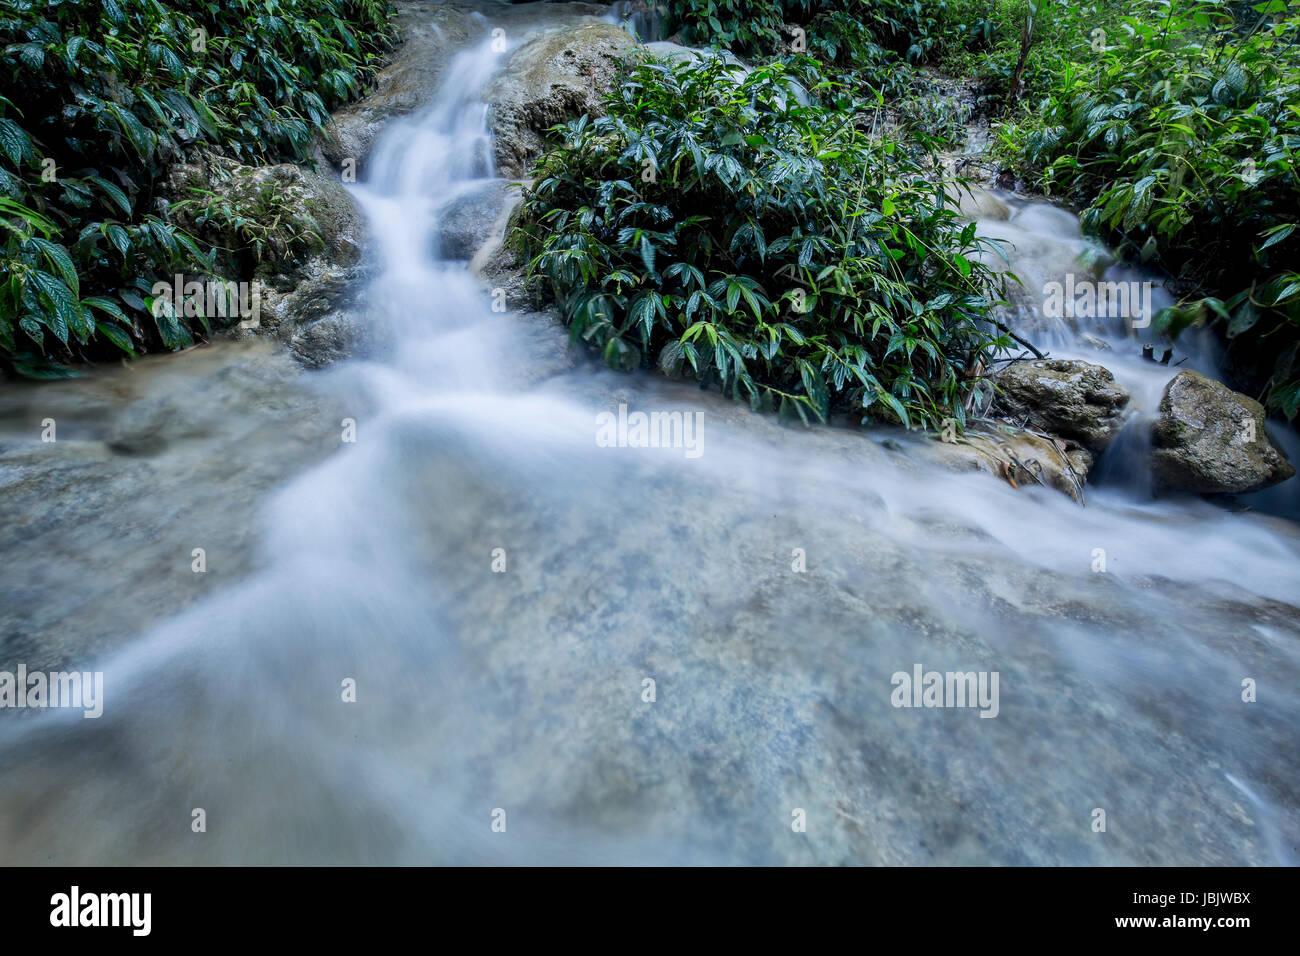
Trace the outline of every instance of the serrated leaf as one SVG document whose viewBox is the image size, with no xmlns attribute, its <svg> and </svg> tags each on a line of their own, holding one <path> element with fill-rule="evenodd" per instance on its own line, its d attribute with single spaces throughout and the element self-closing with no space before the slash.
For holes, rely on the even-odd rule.
<svg viewBox="0 0 1300 956">
<path fill-rule="evenodd" d="M 156 137 L 154 133 L 146 128 L 137 116 L 130 110 L 123 107 L 117 103 L 108 103 L 107 108 L 117 120 L 120 128 L 140 157 L 147 162 L 152 159 L 156 141 Z"/>
<path fill-rule="evenodd" d="M 133 290 L 129 289 L 121 289 L 118 294 L 125 304 L 132 308 L 142 312 L 149 312 L 149 307 L 141 296 Z"/>
<path fill-rule="evenodd" d="M 656 251 L 654 247 L 647 236 L 642 236 L 640 244 L 640 256 L 642 261 L 645 265 L 647 270 L 651 275 L 655 274 Z"/>
<path fill-rule="evenodd" d="M 21 166 L 25 158 L 32 154 L 32 149 L 29 136 L 17 123 L 8 118 L 0 117 L 0 148 L 16 167 Z"/>
<path fill-rule="evenodd" d="M 124 261 L 132 248 L 132 243 L 128 233 L 123 227 L 117 224 L 106 224 L 105 231 L 108 238 L 113 245 L 122 254 Z"/>
<path fill-rule="evenodd" d="M 1292 282 L 1280 291 L 1276 296 L 1273 303 L 1275 307 L 1283 305 L 1298 293 L 1300 293 L 1300 282 Z"/>
<path fill-rule="evenodd" d="M 894 412 L 904 427 L 910 429 L 911 425 L 909 416 L 905 407 L 898 398 L 891 393 L 882 391 L 880 395 Z"/>
<path fill-rule="evenodd" d="M 113 301 L 104 297 L 94 296 L 82 300 L 82 305 L 98 309 L 129 326 L 132 324 L 121 308 Z"/>
<path fill-rule="evenodd" d="M 63 246 L 42 238 L 35 237 L 31 241 L 54 267 L 74 296 L 79 298 L 79 286 L 77 270 L 67 251 Z"/>
<path fill-rule="evenodd" d="M 1267 232 L 1268 238 L 1260 247 L 1260 252 L 1283 241 L 1291 235 L 1296 228 L 1296 223 L 1291 223 L 1275 227 Z"/>
<path fill-rule="evenodd" d="M 41 270 L 33 270 L 27 274 L 27 281 L 40 298 L 48 310 L 46 325 L 62 343 L 67 344 L 70 327 L 80 321 L 80 311 L 75 298 L 66 286 L 58 278 Z"/>
</svg>

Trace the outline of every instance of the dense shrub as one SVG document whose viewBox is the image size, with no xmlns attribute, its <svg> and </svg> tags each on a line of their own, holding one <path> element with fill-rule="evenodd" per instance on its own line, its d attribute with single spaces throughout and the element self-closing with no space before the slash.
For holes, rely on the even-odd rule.
<svg viewBox="0 0 1300 956">
<path fill-rule="evenodd" d="M 896 143 L 871 137 L 858 126 L 860 104 L 826 86 L 814 89 L 828 105 L 800 104 L 787 67 L 775 62 L 747 73 L 718 55 L 693 64 L 640 63 L 608 100 L 606 117 L 571 122 L 536 170 L 537 184 L 525 201 L 523 234 L 533 267 L 554 294 L 575 337 L 590 343 L 612 367 L 628 369 L 656 362 L 760 407 L 824 421 L 835 407 L 906 424 L 935 424 L 948 415 L 960 419 L 972 372 L 999 342 L 985 330 L 993 275 L 975 259 L 974 225 L 960 221 L 937 177 Z"/>
<path fill-rule="evenodd" d="M 670 29 L 679 30 L 687 44 L 698 45 L 718 44 L 743 55 L 761 54 L 772 57 L 783 40 L 782 29 L 785 22 L 806 19 L 813 6 L 813 0 L 669 0 Z"/>
<path fill-rule="evenodd" d="M 694 45 L 720 45 L 760 63 L 780 59 L 797 66 L 800 60 L 790 54 L 804 53 L 822 68 L 834 68 L 835 75 L 846 87 L 874 97 L 878 107 L 891 109 L 896 118 L 915 128 L 943 133 L 937 139 L 951 141 L 954 130 L 948 111 L 937 106 L 928 89 L 933 81 L 917 67 L 961 51 L 984 49 L 1000 35 L 998 21 L 991 15 L 1000 0 L 789 0 L 677 0 L 669 6 L 685 39 Z"/>
<path fill-rule="evenodd" d="M 990 99 L 1006 102 L 1017 66 L 1025 55 L 1017 103 L 1031 109 L 1055 87 L 1070 64 L 1094 60 L 1091 48 L 1099 35 L 1114 39 L 1122 30 L 1122 20 L 1132 11 L 1130 0 L 1099 0 L 1083 5 L 1074 0 L 950 0 L 947 41 L 933 58 L 938 68 L 951 76 L 973 76 L 982 83 Z"/>
<path fill-rule="evenodd" d="M 966 15 L 983 7 L 974 0 L 955 0 L 956 10 L 951 10 L 947 0 L 747 0 L 671 0 L 669 7 L 674 25 L 680 27 L 688 44 L 717 44 L 759 59 L 773 56 L 789 37 L 783 30 L 785 23 L 804 27 L 809 52 L 831 62 L 849 63 L 865 53 L 875 59 L 880 48 L 897 52 L 912 62 L 921 62 L 949 41 L 968 34 L 971 39 L 994 30 L 990 21 L 976 16 L 965 19 Z"/>
<path fill-rule="evenodd" d="M 385 0 L 105 0 L 88 4 L 56 0 L 5 0 L 0 3 L 0 273 L 0 364 L 32 376 L 59 371 L 46 357 L 85 357 L 107 343 L 128 354 L 141 347 L 180 347 L 191 341 L 190 329 L 168 312 L 152 316 L 148 291 L 159 274 L 206 266 L 209 252 L 169 223 L 159 207 L 159 188 L 172 164 L 197 144 L 209 144 L 246 163 L 302 157 L 315 129 L 327 121 L 329 110 L 358 93 L 375 56 L 389 43 L 389 12 Z"/>
<path fill-rule="evenodd" d="M 1142 16 L 1124 16 L 1100 43 L 1075 45 L 1044 96 L 1004 133 L 1010 152 L 1038 165 L 1044 185 L 1085 208 L 1084 226 L 1170 273 L 1185 302 L 1156 320 L 1172 337 L 1192 322 L 1215 322 L 1232 342 L 1231 355 L 1243 387 L 1268 390 L 1269 405 L 1292 419 L 1300 409 L 1300 271 L 1300 178 L 1300 17 L 1278 1 L 1241 6 L 1236 17 L 1229 5 L 1174 1 L 1151 4 Z"/>
</svg>

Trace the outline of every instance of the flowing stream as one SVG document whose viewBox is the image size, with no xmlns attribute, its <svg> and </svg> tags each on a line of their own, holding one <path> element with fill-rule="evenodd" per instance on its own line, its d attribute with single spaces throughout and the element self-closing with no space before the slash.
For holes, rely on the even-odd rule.
<svg viewBox="0 0 1300 956">
<path fill-rule="evenodd" d="M 57 712 L 0 720 L 0 861 L 14 863 L 591 863 L 1294 864 L 1299 858 L 1300 536 L 1287 518 L 1229 511 L 1195 499 L 1149 499 L 1120 478 L 1091 488 L 1086 509 L 1055 492 L 941 470 L 914 453 L 919 439 L 879 432 L 787 428 L 709 393 L 651 375 L 618 375 L 569 358 L 563 328 L 492 309 L 490 294 L 460 263 L 437 259 L 438 210 L 474 180 L 488 177 L 483 88 L 502 64 L 486 22 L 479 42 L 456 55 L 430 108 L 386 129 L 354 194 L 368 217 L 380 268 L 368 295 L 391 320 L 397 348 L 385 360 L 351 361 L 315 377 L 312 403 L 274 403 L 281 418 L 355 423 L 355 439 L 252 503 L 234 484 L 213 485 L 206 515 L 257 513 L 256 572 L 199 597 L 187 609 L 93 663 L 106 674 L 103 717 Z M 1073 218 L 1044 204 L 1012 204 L 983 222 L 988 234 L 1016 235 L 1013 268 L 1054 272 L 1083 246 Z M 923 670 L 997 672 L 999 695 L 993 720 L 973 708 L 893 707 L 891 675 Z M 599 447 L 596 415 L 619 407 L 702 416 L 698 457 L 681 448 Z M 1053 349 L 1109 365 L 1148 411 L 1172 370 L 1124 356 L 1116 338 L 1110 360 L 1067 334 Z M 224 452 L 240 462 L 277 445 L 276 431 L 231 433 Z M 129 590 L 102 541 L 95 575 Z M 49 569 L 85 548 L 70 528 Z M 1245 678 L 1257 681 L 1257 702 L 1242 702 Z M 150 505 L 169 515 L 165 490 Z"/>
</svg>

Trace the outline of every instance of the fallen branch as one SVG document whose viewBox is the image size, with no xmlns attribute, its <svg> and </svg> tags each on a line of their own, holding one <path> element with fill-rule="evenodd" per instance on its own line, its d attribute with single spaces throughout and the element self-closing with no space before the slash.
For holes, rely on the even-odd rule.
<svg viewBox="0 0 1300 956">
<path fill-rule="evenodd" d="M 1068 455 L 1064 443 L 1056 436 L 1041 432 L 1041 437 L 1047 440 L 1053 447 L 1058 455 L 1059 460 L 1064 464 L 1076 493 L 1074 496 L 1076 501 L 1082 506 L 1086 506 L 1083 491 L 1083 479 L 1079 476 Z"/>
<path fill-rule="evenodd" d="M 1016 467 L 1034 479 L 1039 485 L 1047 487 L 1046 482 L 1042 474 L 1040 465 L 1038 470 L 1031 469 L 1026 463 L 1021 461 L 1007 444 L 1001 442 L 997 447 L 1002 454 Z M 1037 459 L 1028 459 L 1028 461 L 1038 465 Z"/>
<path fill-rule="evenodd" d="M 1009 336 L 1015 341 L 1033 353 L 1040 360 L 1047 357 L 1031 343 L 1018 335 L 1000 321 L 993 319 L 994 323 L 997 328 Z"/>
<path fill-rule="evenodd" d="M 1030 355 L 1027 351 L 1023 351 L 1013 356 L 1008 356 L 991 360 L 989 364 L 994 365 L 1002 363 L 1014 363 L 1029 360 Z"/>
</svg>

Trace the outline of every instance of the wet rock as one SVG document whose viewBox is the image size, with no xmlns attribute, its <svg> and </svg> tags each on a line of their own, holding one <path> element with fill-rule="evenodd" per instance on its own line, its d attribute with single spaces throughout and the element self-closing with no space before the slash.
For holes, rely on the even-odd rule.
<svg viewBox="0 0 1300 956">
<path fill-rule="evenodd" d="M 289 341 L 290 352 L 307 368 L 322 368 L 348 358 L 365 354 L 373 344 L 365 323 L 359 321 L 359 316 L 352 312 L 334 312 L 315 321 L 303 325 L 295 330 Z"/>
<path fill-rule="evenodd" d="M 535 279 L 529 279 L 526 273 L 526 263 L 520 252 L 511 246 L 502 243 L 500 237 L 495 237 L 480 250 L 470 264 L 470 270 L 483 281 L 490 291 L 494 300 L 494 309 L 498 301 L 508 311 L 528 311 L 538 308 L 542 301 L 540 283 Z"/>
<path fill-rule="evenodd" d="M 1080 361 L 1051 359 L 1013 364 L 994 379 L 1000 391 L 995 405 L 1003 413 L 1018 419 L 1027 417 L 1032 426 L 1074 442 L 1094 452 L 1102 450 L 1115 435 L 1122 424 L 1123 412 L 1129 401 L 1129 392 L 1115 383 L 1112 373 L 1103 367 Z"/>
<path fill-rule="evenodd" d="M 179 166 L 171 174 L 169 188 L 176 201 L 169 207 L 174 221 L 221 249 L 234 251 L 234 266 L 252 261 L 254 271 L 264 278 L 278 273 L 290 276 L 302 269 L 314 255 L 344 266 L 360 263 L 365 232 L 362 218 L 346 188 L 339 182 L 293 164 L 252 167 L 209 154 L 190 164 Z M 239 220 L 247 220 L 254 228 L 245 227 Z"/>
<path fill-rule="evenodd" d="M 1098 351 L 1112 351 L 1112 346 L 1108 341 L 1092 334 L 1081 334 L 1078 339 L 1078 343 L 1082 345 L 1086 345 Z"/>
<path fill-rule="evenodd" d="M 270 334 L 288 344 L 295 357 L 307 367 L 319 368 L 362 351 L 370 335 L 369 324 L 359 304 L 365 285 L 361 267 L 343 268 L 316 257 L 307 264 L 305 276 L 287 292 L 267 291 L 262 300 L 262 327 L 251 332 Z"/>
<path fill-rule="evenodd" d="M 454 49 L 467 43 L 472 33 L 483 29 L 472 18 L 472 11 L 444 5 L 430 11 L 428 3 L 397 2 L 396 23 L 402 42 L 387 64 L 377 73 L 365 98 L 334 113 L 331 121 L 318 136 L 315 150 L 318 158 L 340 170 L 349 161 L 360 179 L 362 168 L 376 137 L 387 121 L 423 107 L 430 101 Z"/>
<path fill-rule="evenodd" d="M 616 25 L 592 22 L 562 32 L 546 34 L 524 44 L 512 54 L 503 74 L 489 87 L 486 98 L 491 105 L 491 122 L 495 136 L 495 156 L 498 171 L 504 176 L 521 177 L 533 159 L 543 150 L 546 129 L 582 115 L 599 116 L 604 114 L 603 96 L 614 86 L 627 52 L 636 45 L 635 39 Z"/>
<path fill-rule="evenodd" d="M 453 199 L 440 211 L 437 240 L 437 254 L 444 259 L 471 260 L 476 253 L 493 239 L 503 234 L 510 211 L 519 198 L 519 190 L 504 180 L 486 180 Z"/>
<path fill-rule="evenodd" d="M 523 311 L 513 316 L 515 333 L 522 354 L 528 357 L 521 369 L 521 382 L 533 385 L 555 378 L 575 368 L 581 359 L 582 347 L 571 344 L 563 326 L 563 320 L 559 313 L 553 310 Z"/>
<path fill-rule="evenodd" d="M 228 332 L 235 337 L 269 336 L 290 344 L 295 355 L 309 367 L 318 367 L 346 356 L 341 344 L 361 342 L 366 335 L 354 306 L 365 278 L 363 251 L 366 226 L 344 184 L 291 163 L 253 168 L 211 155 L 176 170 L 171 179 L 173 195 L 193 198 L 174 206 L 174 218 L 185 228 L 218 247 L 235 251 L 220 268 L 222 280 L 257 281 L 260 285 L 258 315 L 244 318 Z M 257 224 L 257 232 L 250 233 L 237 223 L 242 218 Z M 329 318 L 321 330 L 305 330 Z"/>
<path fill-rule="evenodd" d="M 1159 408 L 1160 416 L 1152 432 L 1152 466 L 1157 485 L 1163 489 L 1201 493 L 1245 493 L 1272 486 L 1294 475 L 1296 470 L 1266 436 L 1264 407 L 1250 397 L 1234 392 L 1221 383 L 1188 369 L 1177 374 L 1167 385 Z"/>
<path fill-rule="evenodd" d="M 261 501 L 274 489 L 338 449 L 341 417 L 362 415 L 360 404 L 345 404 L 314 389 L 305 373 L 276 344 L 264 341 L 216 342 L 175 353 L 148 355 L 121 366 L 105 364 L 84 377 L 30 389 L 0 390 L 0 421 L 32 423 L 25 431 L 36 437 L 42 417 L 58 419 L 58 441 L 0 441 L 0 552 L 5 555 L 0 594 L 0 659 L 26 661 L 31 669 L 82 669 L 95 656 L 121 646 L 158 621 L 254 572 L 264 528 Z M 206 549 L 207 574 L 192 571 L 193 548 Z"/>
<path fill-rule="evenodd" d="M 209 423 L 202 420 L 195 407 L 198 403 L 181 403 L 169 395 L 128 405 L 116 416 L 105 437 L 106 447 L 119 455 L 148 456 L 160 453 L 171 444 L 179 440 L 202 437 L 207 434 Z"/>
<path fill-rule="evenodd" d="M 1006 220 L 1010 218 L 1012 210 L 1002 197 L 988 190 L 978 187 L 968 187 L 962 190 L 955 186 L 949 186 L 947 191 L 956 203 L 962 216 L 971 219 L 981 219 Z"/>
<path fill-rule="evenodd" d="M 1068 495 L 1080 504 L 1084 503 L 1083 486 L 1094 459 L 1091 452 L 1077 445 L 1023 429 L 1000 428 L 989 432 L 969 430 L 954 442 L 932 442 L 922 446 L 922 456 L 954 471 L 977 471 L 997 477 L 1017 487 L 1043 485 Z"/>
</svg>

